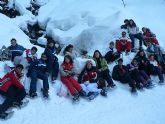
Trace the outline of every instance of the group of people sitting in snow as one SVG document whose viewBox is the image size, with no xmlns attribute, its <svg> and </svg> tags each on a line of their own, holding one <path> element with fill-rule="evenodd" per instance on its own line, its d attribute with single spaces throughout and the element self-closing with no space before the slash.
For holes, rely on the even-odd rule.
<svg viewBox="0 0 165 124">
<path fill-rule="evenodd" d="M 48 40 L 47 45 L 39 60 L 37 54 L 37 49 L 35 46 L 30 49 L 27 49 L 17 43 L 16 39 L 13 38 L 11 41 L 11 46 L 8 47 L 12 55 L 11 60 L 14 64 L 15 68 L 9 72 L 3 77 L 0 80 L 0 94 L 6 97 L 5 101 L 0 105 L 0 117 L 4 117 L 3 116 L 8 108 L 15 105 L 19 107 L 22 103 L 22 99 L 27 95 L 34 99 L 37 95 L 37 80 L 40 79 L 43 81 L 43 87 L 41 90 L 44 98 L 49 98 L 49 84 L 48 77 L 50 77 L 53 83 L 58 77 L 59 72 L 60 74 L 60 79 L 64 85 L 68 88 L 69 93 L 72 97 L 73 101 L 77 101 L 81 97 L 89 97 L 94 94 L 100 94 L 103 96 L 107 96 L 107 90 L 112 89 L 116 87 L 114 80 L 118 81 L 124 84 L 129 84 L 132 93 L 136 93 L 137 89 L 150 88 L 153 86 L 152 82 L 151 75 L 155 75 L 158 76 L 160 85 L 164 83 L 163 73 L 165 73 L 165 58 L 163 52 L 160 47 L 155 35 L 147 28 L 142 28 L 143 33 L 139 32 L 139 30 L 134 21 L 126 19 L 121 27 L 123 29 L 121 38 L 117 39 L 116 38 L 116 42 L 113 41 L 109 43 L 109 49 L 105 55 L 102 55 L 99 50 L 94 50 L 93 56 L 89 56 L 85 51 L 81 57 L 87 60 L 85 65 L 83 69 L 79 75 L 74 69 L 74 60 L 77 56 L 74 52 L 74 46 L 70 44 L 66 46 L 63 52 L 64 58 L 62 64 L 59 64 L 56 52 L 55 44 L 52 40 Z M 19 79 L 23 76 L 22 71 L 24 68 L 28 70 L 26 74 L 31 80 L 28 94 Z M 123 64 L 124 59 L 120 56 L 126 51 L 126 55 L 132 52 L 136 52 L 136 54 L 132 61 L 127 65 Z M 108 65 L 115 61 L 117 62 L 112 71 L 112 76 L 111 74 Z M 139 42 L 139 49 L 135 48 L 135 42 Z M 147 47 L 144 51 L 143 44 Z M 128 34 L 130 38 L 127 37 L 127 32 Z M 25 57 L 22 55 L 25 54 Z M 138 39 L 139 41 L 135 40 Z"/>
</svg>

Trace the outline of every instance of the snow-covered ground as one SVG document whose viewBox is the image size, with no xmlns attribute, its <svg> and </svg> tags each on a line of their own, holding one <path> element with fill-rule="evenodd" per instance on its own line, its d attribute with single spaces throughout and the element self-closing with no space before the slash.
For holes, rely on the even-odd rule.
<svg viewBox="0 0 165 124">
<path fill-rule="evenodd" d="M 87 49 L 92 56 L 94 49 L 100 49 L 103 53 L 109 42 L 120 36 L 120 26 L 125 18 L 134 19 L 137 24 L 140 28 L 144 27 L 148 27 L 156 34 L 161 46 L 164 47 L 165 43 L 165 28 L 164 24 L 165 20 L 165 1 L 161 0 L 124 0 L 126 4 L 125 9 L 122 4 L 122 0 L 90 0 L 86 1 L 82 0 L 36 0 L 41 6 L 38 17 L 33 16 L 30 12 L 24 9 L 30 5 L 30 0 L 16 0 L 16 6 L 22 15 L 13 19 L 11 19 L 1 14 L 0 15 L 0 47 L 3 45 L 9 46 L 11 38 L 15 37 L 20 44 L 27 48 L 32 46 L 29 41 L 29 38 L 25 35 L 21 29 L 26 29 L 27 22 L 34 23 L 37 19 L 41 27 L 46 29 L 47 33 L 62 44 L 67 44 L 72 43 L 78 48 Z M 161 86 L 157 85 L 157 77 L 152 77 L 156 86 L 155 88 L 148 90 L 147 89 L 143 92 L 138 92 L 138 96 L 133 96 L 130 94 L 128 86 L 122 85 L 116 81 L 117 89 L 108 92 L 108 98 L 98 97 L 93 101 L 89 102 L 83 99 L 81 99 L 79 104 L 73 105 L 69 98 L 61 97 L 56 95 L 61 83 L 58 79 L 56 84 L 50 84 L 50 100 L 46 101 L 39 97 L 37 99 L 31 100 L 28 106 L 20 110 L 14 109 L 15 113 L 12 119 L 5 121 L 0 121 L 0 124 L 51 124 L 55 123 L 60 124 L 103 124 L 165 124 L 165 117 L 164 113 L 165 109 L 165 86 Z M 84 61 L 77 58 L 78 68 L 82 68 Z M 129 57 L 124 56 L 125 63 L 129 63 L 133 55 L 132 53 Z M 0 63 L 1 77 L 4 73 L 3 68 L 4 63 Z M 39 49 L 39 54 L 42 53 L 43 49 L 38 47 Z M 108 66 L 112 70 L 114 63 Z M 64 59 L 59 56 L 60 63 Z M 28 86 L 30 82 L 26 81 L 26 86 Z"/>
</svg>

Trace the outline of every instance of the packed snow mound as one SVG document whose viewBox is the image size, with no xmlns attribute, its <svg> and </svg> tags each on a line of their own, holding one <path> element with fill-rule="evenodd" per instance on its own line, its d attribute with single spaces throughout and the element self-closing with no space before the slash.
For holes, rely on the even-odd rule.
<svg viewBox="0 0 165 124">
<path fill-rule="evenodd" d="M 156 0 L 144 1 L 142 2 L 137 0 L 131 1 L 125 1 L 127 7 L 123 8 L 122 1 L 107 0 L 101 1 L 103 0 L 97 0 L 97 4 L 95 0 L 86 1 L 82 0 L 67 0 L 63 1 L 57 0 L 49 0 L 49 2 L 43 6 L 41 8 L 39 12 L 38 19 L 39 22 L 42 27 L 46 27 L 47 33 L 62 44 L 73 42 L 75 44 L 79 47 L 83 49 L 89 50 L 89 49 L 93 52 L 94 49 L 99 48 L 98 46 L 102 46 L 101 43 L 105 43 L 104 48 L 108 43 L 109 41 L 115 39 L 116 37 L 113 32 L 120 26 L 125 18 L 131 19 L 130 18 L 134 19 L 138 26 L 141 28 L 144 26 L 149 27 L 156 33 L 159 40 L 162 41 L 165 39 L 165 36 L 160 32 L 165 31 L 165 29 L 160 25 L 164 23 L 165 17 L 163 13 L 165 10 L 165 4 L 163 0 L 159 0 L 155 1 Z M 158 12 L 162 16 L 156 16 Z M 156 26 L 155 24 L 161 24 Z M 87 47 L 91 45 L 91 48 Z M 163 45 L 163 41 L 161 44 Z M 119 37 L 119 32 L 118 35 Z"/>
<path fill-rule="evenodd" d="M 26 44 L 26 46 L 31 46 L 31 44 L 30 44 L 28 36 L 26 36 L 22 30 L 9 18 L 7 16 L 0 14 L 0 23 L 1 27 L 0 36 L 0 47 L 2 47 L 4 45 L 9 46 L 10 44 L 10 40 L 13 38 L 17 39 L 18 44 L 22 44 L 22 45 Z"/>
</svg>

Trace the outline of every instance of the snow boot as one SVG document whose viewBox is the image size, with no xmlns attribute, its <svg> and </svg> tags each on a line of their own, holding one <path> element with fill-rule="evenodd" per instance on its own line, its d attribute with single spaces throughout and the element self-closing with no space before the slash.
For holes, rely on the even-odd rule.
<svg viewBox="0 0 165 124">
<path fill-rule="evenodd" d="M 48 98 L 49 97 L 48 90 L 42 89 L 41 90 L 43 94 L 43 97 L 46 98 Z"/>
<path fill-rule="evenodd" d="M 12 117 L 14 113 L 14 111 L 9 111 L 11 112 L 4 112 L 0 113 L 0 119 L 5 120 L 6 120 Z"/>
<path fill-rule="evenodd" d="M 74 103 L 79 101 L 79 93 L 76 93 L 74 94 L 72 99 Z"/>
<path fill-rule="evenodd" d="M 86 92 L 82 89 L 79 91 L 79 95 L 83 97 L 87 96 Z"/>
<path fill-rule="evenodd" d="M 29 95 L 31 98 L 34 98 L 38 96 L 36 92 L 30 92 Z"/>
<path fill-rule="evenodd" d="M 102 96 L 107 97 L 107 91 L 104 89 L 102 89 L 100 93 Z"/>
</svg>

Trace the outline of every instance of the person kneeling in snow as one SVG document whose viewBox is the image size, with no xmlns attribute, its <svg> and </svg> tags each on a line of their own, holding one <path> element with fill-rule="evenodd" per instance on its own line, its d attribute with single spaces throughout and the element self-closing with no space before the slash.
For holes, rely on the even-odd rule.
<svg viewBox="0 0 165 124">
<path fill-rule="evenodd" d="M 136 83 L 131 77 L 127 67 L 124 65 L 123 64 L 123 59 L 119 59 L 118 61 L 118 65 L 115 65 L 113 69 L 112 74 L 113 79 L 119 81 L 124 84 L 128 83 L 131 88 L 132 88 L 131 91 L 132 92 L 136 92 Z"/>
<path fill-rule="evenodd" d="M 74 78 L 73 75 L 74 77 L 75 73 L 73 69 L 73 61 L 70 55 L 66 55 L 64 58 L 64 60 L 60 67 L 61 79 L 61 80 L 66 86 L 69 90 L 71 94 L 73 97 L 73 101 L 75 101 L 79 100 L 79 95 L 84 96 L 86 96 L 85 90 L 84 92 L 80 85 Z"/>
<path fill-rule="evenodd" d="M 5 113 L 7 109 L 13 106 L 18 106 L 18 107 L 22 105 L 23 104 L 22 100 L 25 98 L 26 94 L 24 87 L 19 80 L 20 79 L 22 75 L 23 65 L 19 64 L 17 65 L 16 65 L 15 69 L 8 73 L 1 79 L 0 80 L 0 93 L 1 95 L 6 97 L 5 101 L 0 105 L 0 118 L 1 118 L 5 117 L 6 113 Z"/>
<path fill-rule="evenodd" d="M 101 93 L 101 95 L 106 96 L 106 87 L 104 87 L 102 86 L 100 90 L 98 87 L 98 85 L 100 86 L 98 83 L 97 85 L 98 80 L 97 77 L 97 71 L 96 67 L 93 66 L 92 61 L 88 60 L 90 61 L 87 61 L 85 66 L 84 68 L 79 76 L 78 81 L 83 89 L 86 93 L 89 98 L 90 96 L 91 95 L 97 93 Z"/>
<path fill-rule="evenodd" d="M 42 88 L 43 96 L 46 98 L 50 97 L 49 96 L 48 92 L 49 88 L 48 79 L 47 65 L 46 60 L 47 62 L 47 57 L 44 53 L 42 54 L 40 59 L 35 61 L 31 63 L 28 70 L 27 77 L 30 77 L 31 79 L 30 87 L 29 96 L 33 98 L 37 96 L 36 89 L 37 84 L 37 80 L 38 78 L 42 80 L 43 80 L 43 90 Z"/>
</svg>

